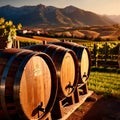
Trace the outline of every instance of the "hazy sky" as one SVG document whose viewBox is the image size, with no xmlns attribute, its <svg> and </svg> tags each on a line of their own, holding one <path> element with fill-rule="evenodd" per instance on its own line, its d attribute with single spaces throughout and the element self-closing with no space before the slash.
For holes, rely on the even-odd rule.
<svg viewBox="0 0 120 120">
<path fill-rule="evenodd" d="M 49 5 L 61 8 L 71 5 L 72 5 L 79 8 L 89 11 L 94 12 L 98 14 L 103 14 L 114 15 L 112 14 L 116 15 L 120 15 L 120 0 L 0 0 L 0 6 L 8 5 L 9 4 L 13 6 L 19 7 L 25 5 L 32 5 L 43 4 L 47 6 L 49 6 Z"/>
</svg>

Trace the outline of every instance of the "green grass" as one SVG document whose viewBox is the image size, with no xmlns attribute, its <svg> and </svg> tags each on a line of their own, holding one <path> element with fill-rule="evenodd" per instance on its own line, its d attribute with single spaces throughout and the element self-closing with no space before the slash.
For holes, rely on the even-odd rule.
<svg viewBox="0 0 120 120">
<path fill-rule="evenodd" d="M 104 72 L 100 72 L 94 71 L 93 73 L 93 70 L 90 74 L 90 76 L 88 82 L 88 87 L 89 89 L 94 91 L 95 93 L 99 94 L 108 95 L 106 96 L 111 96 L 115 97 L 120 98 L 120 74 L 118 73 L 113 73 L 109 72 L 111 73 Z"/>
</svg>

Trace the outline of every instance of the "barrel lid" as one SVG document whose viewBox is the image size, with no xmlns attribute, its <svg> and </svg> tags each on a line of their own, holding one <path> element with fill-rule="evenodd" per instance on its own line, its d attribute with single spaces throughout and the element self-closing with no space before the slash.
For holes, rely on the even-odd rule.
<svg viewBox="0 0 120 120">
<path fill-rule="evenodd" d="M 89 75 L 88 71 L 89 73 L 89 63 L 90 65 L 89 60 L 88 54 L 85 48 L 82 53 L 81 62 L 81 68 L 80 66 L 81 76 L 82 80 L 85 81 L 88 77 L 88 73 Z"/>
<path fill-rule="evenodd" d="M 61 73 L 60 77 L 61 75 L 61 83 L 62 89 L 64 93 L 66 96 L 70 95 L 73 90 L 74 83 L 75 79 L 75 64 L 73 58 L 70 53 L 66 53 L 63 60 L 61 67 L 60 75 Z"/>
<path fill-rule="evenodd" d="M 20 98 L 20 104 L 24 113 L 27 117 L 29 119 L 38 119 L 43 113 L 44 115 L 44 111 L 48 103 L 50 97 L 51 91 L 51 76 L 50 71 L 46 63 L 43 59 L 38 56 L 33 56 L 27 63 L 25 67 L 21 78 L 20 87 L 20 94 L 19 92 Z M 37 109 L 39 108 L 40 110 Z"/>
</svg>

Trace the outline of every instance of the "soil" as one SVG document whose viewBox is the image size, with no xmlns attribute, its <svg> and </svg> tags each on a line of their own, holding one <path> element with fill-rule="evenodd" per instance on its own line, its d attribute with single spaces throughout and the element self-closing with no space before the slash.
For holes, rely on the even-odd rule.
<svg viewBox="0 0 120 120">
<path fill-rule="evenodd" d="M 93 95 L 92 95 L 88 98 L 86 100 L 73 114 L 71 114 L 67 120 L 120 120 L 120 99 L 115 98 L 111 97 L 105 97 L 101 95 L 98 95 L 94 93 Z"/>
</svg>

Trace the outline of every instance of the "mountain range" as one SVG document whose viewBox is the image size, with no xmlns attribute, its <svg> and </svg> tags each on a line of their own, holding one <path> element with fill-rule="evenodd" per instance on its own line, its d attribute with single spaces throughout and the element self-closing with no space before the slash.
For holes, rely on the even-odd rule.
<svg viewBox="0 0 120 120">
<path fill-rule="evenodd" d="M 120 15 L 106 15 L 106 17 L 107 17 L 114 21 L 114 22 L 118 22 L 116 23 L 120 24 Z"/>
<path fill-rule="evenodd" d="M 4 17 L 7 20 L 11 20 L 16 24 L 20 23 L 24 26 L 38 27 L 41 26 L 77 26 L 84 26 L 101 25 L 110 25 L 115 24 L 115 22 L 106 16 L 102 16 L 92 12 L 83 10 L 79 8 L 72 6 L 68 6 L 64 8 L 59 8 L 52 6 L 47 6 L 40 4 L 35 6 L 30 6 L 14 7 L 9 5 L 0 7 L 0 17 Z"/>
</svg>

